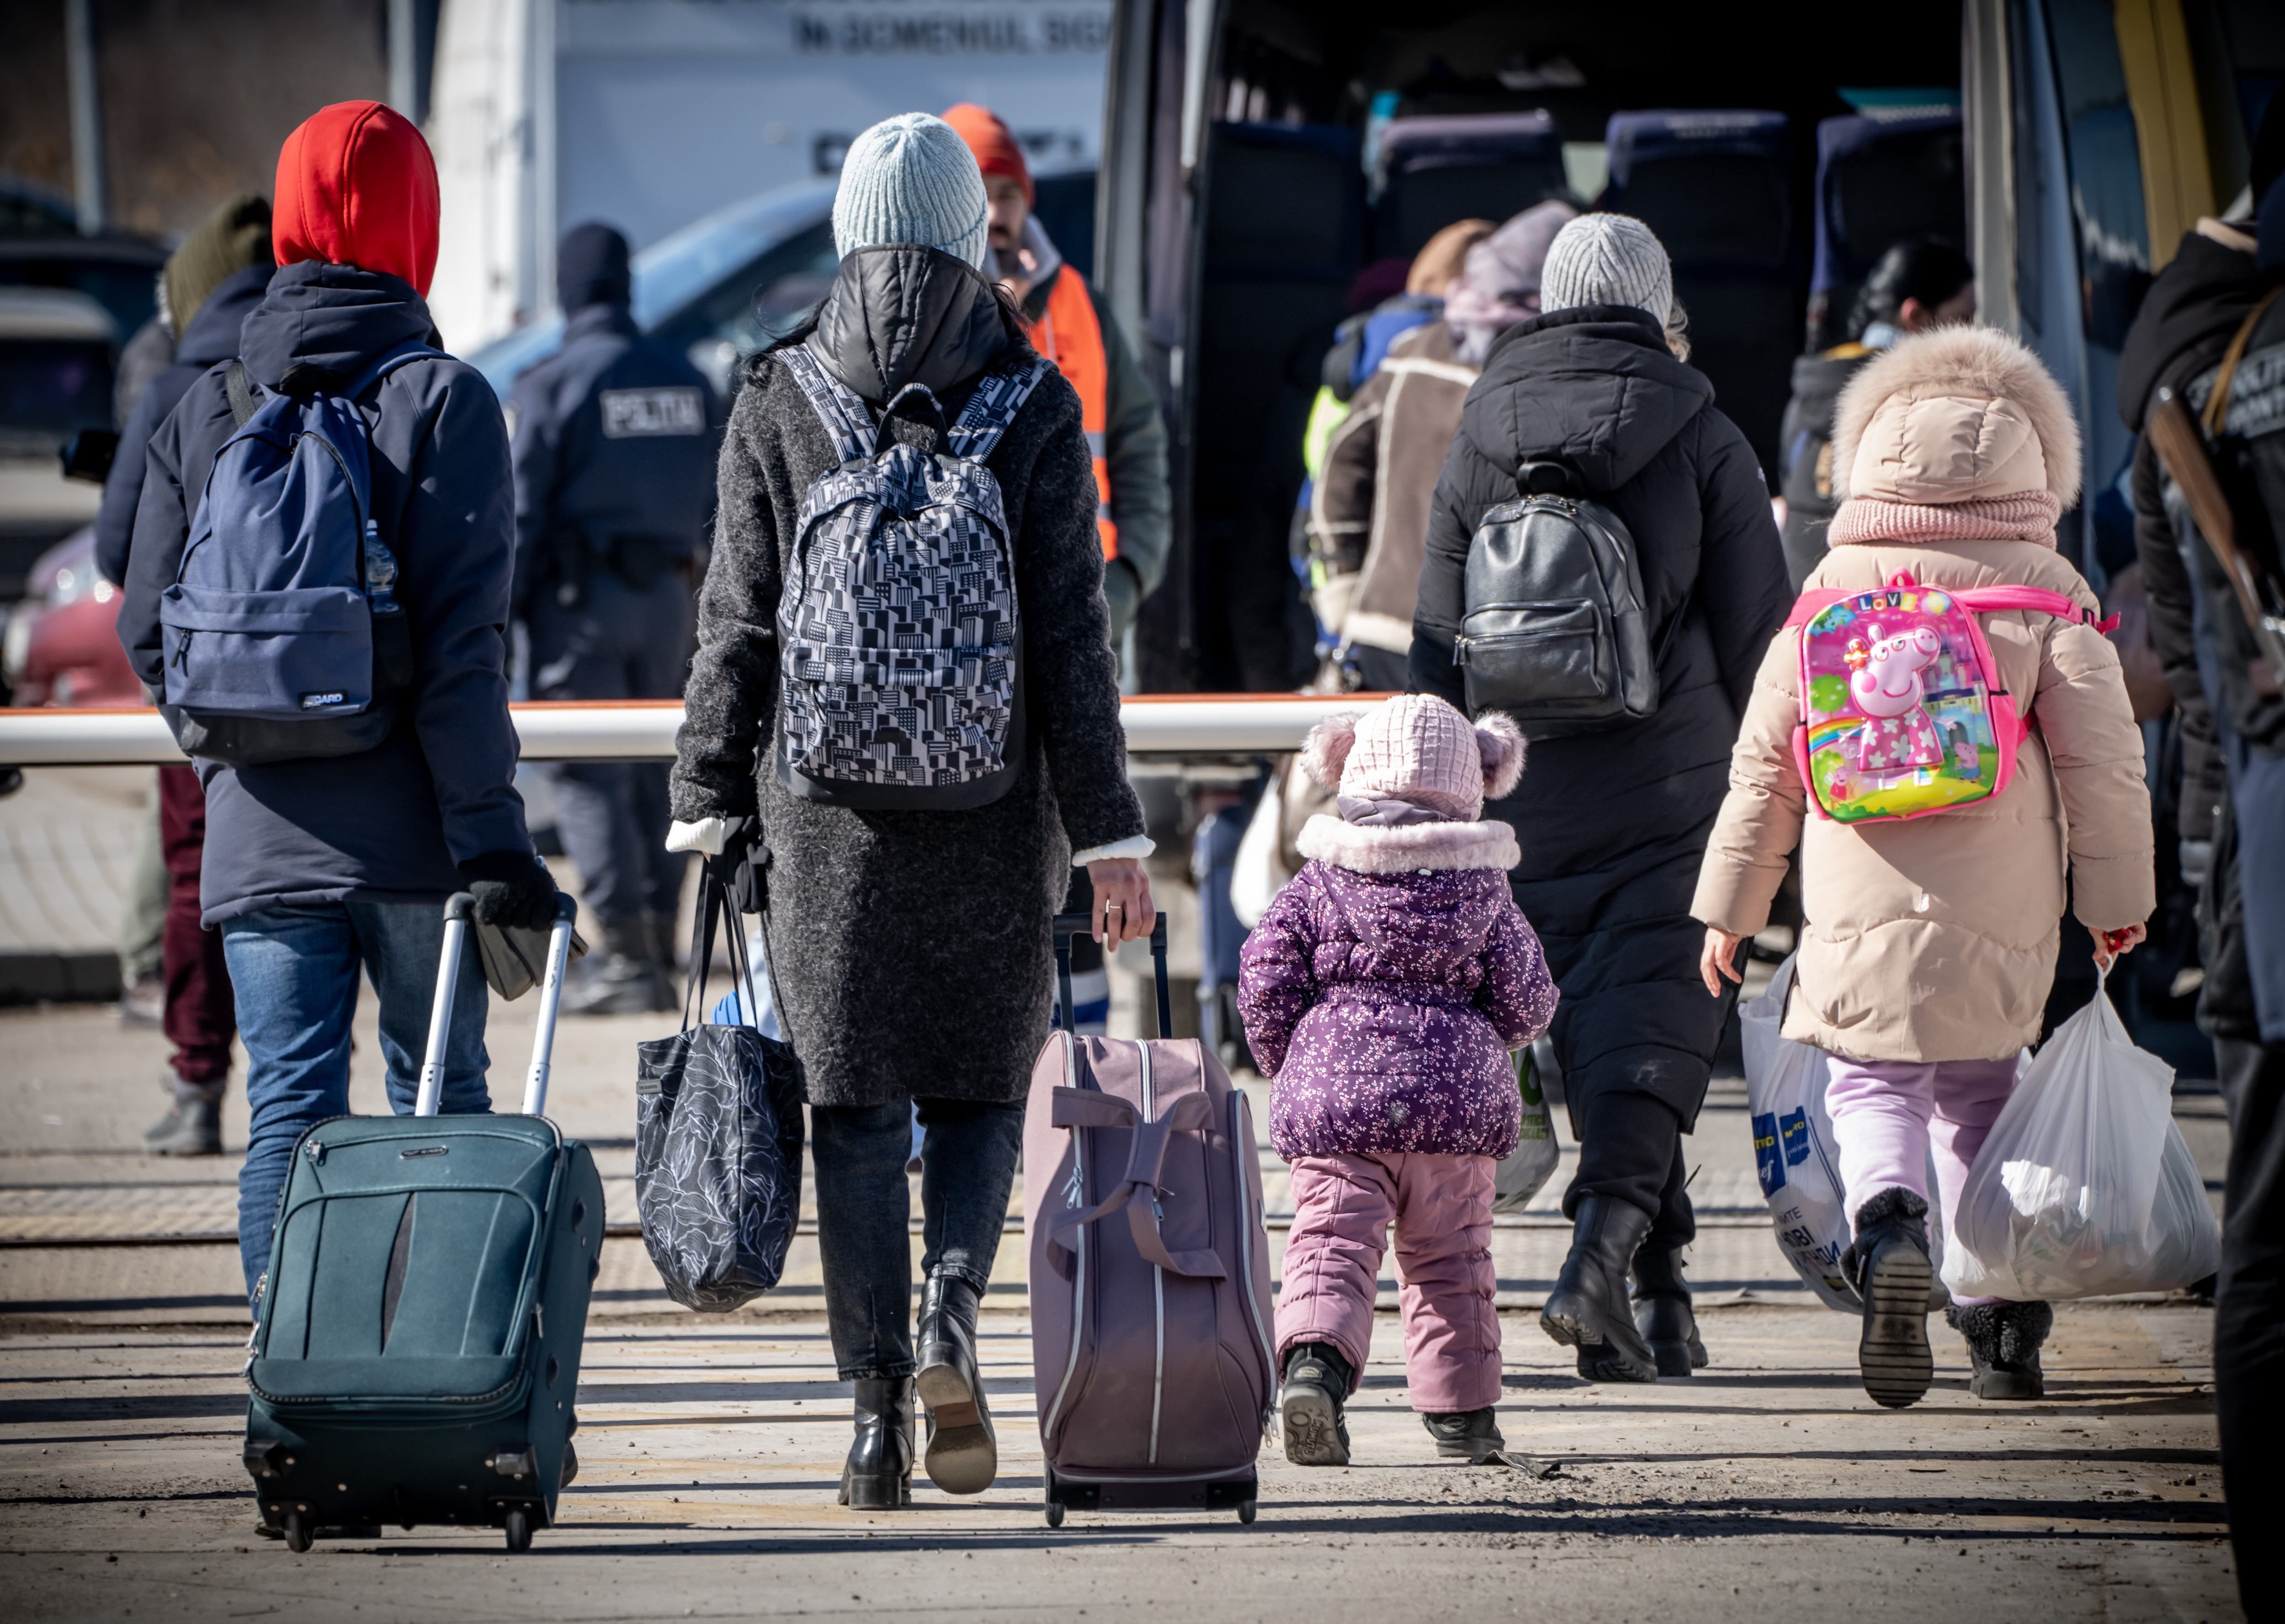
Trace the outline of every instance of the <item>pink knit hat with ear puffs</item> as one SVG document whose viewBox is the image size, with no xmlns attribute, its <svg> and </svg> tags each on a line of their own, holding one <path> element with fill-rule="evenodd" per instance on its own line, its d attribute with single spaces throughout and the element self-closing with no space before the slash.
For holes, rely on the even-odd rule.
<svg viewBox="0 0 2285 1624">
<path fill-rule="evenodd" d="M 1490 712 L 1474 726 L 1450 703 L 1432 695 L 1403 694 L 1370 710 L 1332 717 L 1312 729 L 1303 748 L 1303 768 L 1318 785 L 1342 796 L 1409 802 L 1462 822 L 1479 820 L 1487 796 L 1496 800 L 1513 792 L 1524 764 L 1525 742 L 1515 723 L 1504 714 Z"/>
</svg>

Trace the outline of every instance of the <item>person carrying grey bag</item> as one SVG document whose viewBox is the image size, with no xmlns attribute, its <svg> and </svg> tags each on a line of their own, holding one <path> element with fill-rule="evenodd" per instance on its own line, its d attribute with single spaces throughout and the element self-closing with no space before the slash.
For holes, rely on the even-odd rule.
<svg viewBox="0 0 2285 1624">
<path fill-rule="evenodd" d="M 722 854 L 742 845 L 766 872 L 766 938 L 784 1030 L 806 1074 L 829 1330 L 838 1373 L 856 1386 L 856 1428 L 840 1491 L 852 1508 L 909 1502 L 915 1385 L 931 1411 L 925 1469 L 940 1489 L 978 1494 L 996 1475 L 996 1447 L 975 1352 L 975 1315 L 1001 1239 L 1032 1064 L 1050 1028 L 1052 922 L 1075 864 L 1089 872 L 1097 933 L 1119 941 L 1146 935 L 1153 919 L 1142 809 L 1126 778 L 1093 470 L 1075 391 L 1031 349 L 1020 315 L 984 275 L 988 203 L 974 157 L 942 120 L 908 113 L 869 129 L 849 149 L 833 216 L 842 265 L 815 318 L 748 363 L 719 461 L 717 537 L 699 602 L 698 642 L 671 786 L 671 848 Z M 835 689 L 863 687 L 877 663 L 846 616 L 808 612 L 818 591 L 813 549 L 871 545 L 848 530 L 849 492 L 899 482 L 932 521 L 950 481 L 964 503 L 942 536 L 977 568 L 923 584 L 962 630 L 957 649 L 930 641 L 914 658 L 932 672 L 930 704 L 836 711 Z M 926 1278 L 917 1344 L 910 1314 L 907 1161 L 915 1106 L 921 1123 Z M 926 570 L 910 548 L 868 555 L 886 571 Z M 864 504 L 876 540 L 909 516 Z M 961 601 L 973 578 L 1000 583 L 988 603 Z M 854 663 L 859 679 L 820 679 L 836 658 Z M 841 728 L 867 749 L 834 749 Z"/>
</svg>

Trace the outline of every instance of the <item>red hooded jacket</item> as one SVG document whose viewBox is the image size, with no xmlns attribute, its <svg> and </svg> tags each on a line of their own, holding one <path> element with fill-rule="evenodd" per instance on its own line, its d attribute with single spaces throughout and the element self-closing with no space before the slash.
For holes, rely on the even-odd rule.
<svg viewBox="0 0 2285 1624">
<path fill-rule="evenodd" d="M 272 224 L 274 257 L 279 266 L 313 260 L 391 274 L 410 284 L 426 299 L 436 263 L 440 200 L 435 159 L 417 127 L 395 111 L 373 101 L 352 101 L 326 106 L 290 133 L 280 150 Z"/>
</svg>

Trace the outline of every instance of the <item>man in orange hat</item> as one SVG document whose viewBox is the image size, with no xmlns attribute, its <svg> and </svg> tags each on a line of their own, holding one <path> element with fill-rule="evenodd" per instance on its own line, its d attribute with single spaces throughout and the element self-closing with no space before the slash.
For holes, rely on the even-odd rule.
<svg viewBox="0 0 2285 1624">
<path fill-rule="evenodd" d="M 1104 587 L 1111 615 L 1114 646 L 1122 643 L 1143 599 L 1163 579 L 1171 537 L 1171 503 L 1165 428 L 1157 396 L 1115 321 L 1078 271 L 1065 262 L 1033 213 L 1034 186 L 1020 146 L 999 116 L 980 106 L 962 102 L 942 114 L 970 147 L 982 173 L 989 202 L 989 267 L 1017 299 L 1037 349 L 1053 359 L 1080 396 L 1098 492 L 1097 521 L 1105 555 Z"/>
</svg>

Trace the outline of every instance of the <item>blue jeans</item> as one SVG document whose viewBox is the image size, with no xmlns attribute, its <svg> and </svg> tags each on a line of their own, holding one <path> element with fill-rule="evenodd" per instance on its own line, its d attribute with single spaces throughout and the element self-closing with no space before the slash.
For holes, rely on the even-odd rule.
<svg viewBox="0 0 2285 1624">
<path fill-rule="evenodd" d="M 242 1263 L 249 1296 L 267 1266 L 276 1209 L 295 1142 L 310 1125 L 349 1111 L 349 1055 L 361 967 L 379 995 L 379 1032 L 391 1109 L 409 1114 L 415 1104 L 442 946 L 444 922 L 441 904 L 380 902 L 351 898 L 332 903 L 277 905 L 227 921 L 221 926 L 240 1034 L 248 1054 L 247 1088 L 251 1118 L 247 1152 L 240 1178 L 239 1232 Z M 464 940 L 440 1106 L 444 1113 L 489 1112 L 483 1035 L 488 995 L 472 930 Z"/>
</svg>

